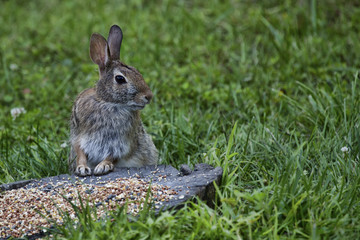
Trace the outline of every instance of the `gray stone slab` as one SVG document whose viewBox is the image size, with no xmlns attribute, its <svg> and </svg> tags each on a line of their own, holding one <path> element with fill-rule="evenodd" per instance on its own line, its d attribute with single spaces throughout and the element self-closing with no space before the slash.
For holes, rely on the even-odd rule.
<svg viewBox="0 0 360 240">
<path fill-rule="evenodd" d="M 116 178 L 138 177 L 142 179 L 151 181 L 156 184 L 165 185 L 178 192 L 178 194 L 175 198 L 163 203 L 160 210 L 173 209 L 178 209 L 182 207 L 187 200 L 193 200 L 197 197 L 204 201 L 211 207 L 214 205 L 215 191 L 213 182 L 219 185 L 222 177 L 223 171 L 221 167 L 217 167 L 215 168 L 207 164 L 196 164 L 193 171 L 186 165 L 181 166 L 179 171 L 173 167 L 167 165 L 149 166 L 138 168 L 117 168 L 112 172 L 106 175 L 100 176 L 89 176 L 84 178 L 66 174 L 35 180 L 28 180 L 0 185 L 0 190 L 3 191 L 21 188 L 30 188 L 40 186 L 50 186 L 58 182 L 73 182 L 80 181 L 84 183 L 100 185 L 104 184 L 108 181 L 118 179 Z M 31 236 L 30 238 L 40 237 L 40 235 L 36 236 Z M 44 187 L 44 191 L 46 191 L 46 187 Z M 159 209 L 155 211 L 160 211 Z"/>
<path fill-rule="evenodd" d="M 0 191 L 3 191 L 17 189 L 23 187 L 32 182 L 36 180 L 32 179 L 31 180 L 27 180 L 19 181 L 7 184 L 4 184 L 0 185 Z"/>
</svg>

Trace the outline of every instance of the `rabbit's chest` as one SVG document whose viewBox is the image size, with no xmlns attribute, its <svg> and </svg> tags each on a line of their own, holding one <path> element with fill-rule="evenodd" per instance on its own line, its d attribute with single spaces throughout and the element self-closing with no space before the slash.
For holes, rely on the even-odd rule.
<svg viewBox="0 0 360 240">
<path fill-rule="evenodd" d="M 120 159 L 126 157 L 131 154 L 135 145 L 135 133 L 133 128 L 125 126 L 128 124 L 121 121 L 116 121 L 114 120 L 112 121 L 97 127 L 97 129 L 93 131 L 87 133 L 82 136 L 80 140 L 80 146 L 88 157 L 88 163 L 92 166 L 96 166 L 100 162 L 106 158 L 110 156 L 110 157 Z"/>
</svg>

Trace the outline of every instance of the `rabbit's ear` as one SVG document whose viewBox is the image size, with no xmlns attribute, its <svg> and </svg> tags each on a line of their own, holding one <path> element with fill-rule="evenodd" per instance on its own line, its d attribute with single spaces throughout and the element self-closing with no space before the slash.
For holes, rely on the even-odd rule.
<svg viewBox="0 0 360 240">
<path fill-rule="evenodd" d="M 104 70 L 106 65 L 110 59 L 109 48 L 107 42 L 105 38 L 99 34 L 94 33 L 91 37 L 90 42 L 90 56 L 93 62 L 97 64 L 99 67 L 101 73 Z"/>
<path fill-rule="evenodd" d="M 108 38 L 108 42 L 110 53 L 111 59 L 114 60 L 119 60 L 120 58 L 120 49 L 122 41 L 123 35 L 122 31 L 120 27 L 116 25 L 113 25 L 110 29 Z"/>
</svg>

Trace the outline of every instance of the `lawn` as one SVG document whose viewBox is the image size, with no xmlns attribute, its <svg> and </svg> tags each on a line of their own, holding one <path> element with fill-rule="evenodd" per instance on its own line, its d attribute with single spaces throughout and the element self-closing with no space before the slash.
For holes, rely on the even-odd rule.
<svg viewBox="0 0 360 240">
<path fill-rule="evenodd" d="M 208 0 L 180 1 L 173 0 L 137 1 L 72 1 L 48 0 L 29 1 L 13 0 L 0 2 L 0 183 L 57 175 L 67 172 L 69 121 L 73 101 L 83 89 L 94 86 L 98 76 L 96 66 L 89 58 L 89 38 L 94 31 L 107 36 L 110 25 L 120 25 L 124 34 L 121 52 L 122 61 L 138 69 L 154 93 L 154 100 L 142 112 L 142 119 L 160 153 L 160 163 L 173 165 L 207 163 L 225 169 L 222 184 L 218 186 L 215 210 L 202 203 L 190 204 L 178 212 L 165 212 L 157 216 L 145 209 L 134 222 L 121 209 L 114 214 L 114 220 L 95 221 L 86 214 L 80 214 L 78 228 L 70 222 L 55 230 L 53 237 L 67 239 L 356 239 L 360 238 L 360 89 L 359 71 L 360 67 L 360 5 L 357 0 L 297 1 Z M 21 107 L 26 111 L 14 118 L 11 114 L 11 110 Z"/>
</svg>

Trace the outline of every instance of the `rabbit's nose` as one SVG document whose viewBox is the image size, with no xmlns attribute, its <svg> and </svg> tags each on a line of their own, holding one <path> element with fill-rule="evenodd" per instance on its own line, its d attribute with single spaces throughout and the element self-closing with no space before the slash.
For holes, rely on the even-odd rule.
<svg viewBox="0 0 360 240">
<path fill-rule="evenodd" d="M 154 95 L 150 92 L 147 93 L 143 96 L 144 102 L 149 103 L 151 100 L 153 96 Z"/>
</svg>

